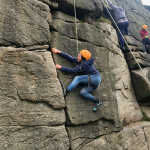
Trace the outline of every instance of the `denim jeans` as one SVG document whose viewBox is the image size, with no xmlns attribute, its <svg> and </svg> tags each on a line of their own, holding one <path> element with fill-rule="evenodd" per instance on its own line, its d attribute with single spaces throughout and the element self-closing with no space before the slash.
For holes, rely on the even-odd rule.
<svg viewBox="0 0 150 150">
<path fill-rule="evenodd" d="M 121 22 L 123 23 L 119 23 L 117 24 L 122 34 L 122 35 L 121 35 L 119 31 L 118 30 L 119 34 L 118 32 L 119 36 L 119 40 L 121 44 L 122 47 L 124 47 L 124 41 L 122 36 L 123 34 L 124 36 L 124 30 L 128 35 L 128 30 L 129 22 Z"/>
<path fill-rule="evenodd" d="M 88 80 L 88 75 L 83 75 L 79 76 L 76 76 L 71 83 L 71 84 L 66 88 L 70 91 L 76 87 L 79 83 L 82 83 L 86 85 L 80 90 L 80 95 L 84 98 L 88 100 L 92 101 L 96 98 L 92 95 L 88 93 L 91 92 L 92 92 L 92 91 L 97 89 L 99 86 L 101 82 L 101 76 L 99 75 L 90 75 L 91 79 L 91 84 L 88 88 L 88 84 L 89 78 Z"/>
<path fill-rule="evenodd" d="M 150 39 L 149 38 L 145 38 L 141 40 L 143 41 L 142 42 L 145 49 L 145 52 L 147 52 L 147 44 L 149 48 L 150 46 Z"/>
</svg>

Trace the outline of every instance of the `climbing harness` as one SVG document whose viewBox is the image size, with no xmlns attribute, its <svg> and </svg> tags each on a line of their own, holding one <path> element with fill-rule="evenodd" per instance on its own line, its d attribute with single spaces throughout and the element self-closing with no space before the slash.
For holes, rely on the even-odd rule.
<svg viewBox="0 0 150 150">
<path fill-rule="evenodd" d="M 127 46 L 129 50 L 133 56 L 133 57 L 138 65 L 138 66 L 142 72 L 146 80 L 149 84 L 150 86 L 150 82 L 144 73 L 142 68 L 138 62 L 136 58 L 130 48 L 127 42 L 121 32 L 119 28 L 111 14 L 106 5 L 105 7 L 107 10 L 110 16 L 113 21 L 119 32 L 123 38 L 123 39 Z M 105 2 L 102 3 L 105 5 Z"/>
<path fill-rule="evenodd" d="M 76 33 L 76 37 L 77 49 L 77 55 L 79 53 L 78 46 L 78 34 L 77 36 L 78 32 L 77 23 L 76 10 L 76 0 L 74 0 L 74 8 L 75 20 L 75 25 Z"/>
</svg>

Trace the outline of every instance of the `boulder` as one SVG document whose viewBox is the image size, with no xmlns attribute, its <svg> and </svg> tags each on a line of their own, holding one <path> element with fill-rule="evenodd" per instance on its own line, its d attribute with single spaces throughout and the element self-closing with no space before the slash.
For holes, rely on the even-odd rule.
<svg viewBox="0 0 150 150">
<path fill-rule="evenodd" d="M 141 69 L 144 71 L 138 70 L 132 70 L 131 73 L 133 86 L 138 103 L 139 102 L 149 102 L 150 96 L 150 68 L 148 67 Z"/>
<path fill-rule="evenodd" d="M 0 9 L 2 13 L 1 14 L 0 19 L 1 17 L 0 30 L 0 44 L 4 46 L 11 45 L 21 46 L 32 45 L 45 44 L 49 42 L 50 38 L 49 23 L 52 21 L 49 6 L 39 1 L 35 0 L 29 1 L 31 0 L 20 0 L 22 1 L 11 0 L 10 2 L 2 0 L 0 0 Z"/>
<path fill-rule="evenodd" d="M 83 40 L 88 42 L 89 43 L 102 47 L 106 47 L 107 49 L 107 45 L 105 40 L 104 39 L 104 35 L 102 31 L 102 30 L 99 29 L 93 26 L 86 23 L 82 23 L 84 24 L 79 24 L 78 29 L 78 36 L 79 40 Z"/>
<path fill-rule="evenodd" d="M 150 67 L 150 54 L 143 53 L 139 52 L 133 52 L 133 54 L 130 52 L 130 53 L 125 54 L 126 59 L 129 69 L 132 70 L 139 69 L 139 65 L 141 66 L 142 68 L 149 67 Z M 133 56 L 134 54 L 134 57 L 135 55 L 136 61 Z M 138 66 L 138 62 L 139 64 Z"/>
<path fill-rule="evenodd" d="M 125 58 L 110 52 L 109 57 L 109 64 L 111 71 L 112 74 L 114 74 L 115 86 L 115 94 L 117 99 L 118 105 L 118 112 L 120 120 L 123 123 L 121 124 L 125 124 L 136 121 L 139 121 L 143 116 L 140 109 L 139 105 L 136 99 L 132 85 L 132 82 L 128 68 Z"/>
<path fill-rule="evenodd" d="M 133 37 L 134 36 L 129 36 L 127 35 L 126 34 L 125 39 L 129 45 L 137 46 L 138 47 L 142 47 L 143 49 L 144 52 L 144 48 L 142 43 L 140 39 L 140 41 Z"/>
<path fill-rule="evenodd" d="M 118 45 L 119 45 L 118 41 L 118 37 L 116 31 L 110 24 L 102 22 L 98 22 L 94 25 L 99 28 L 103 31 L 103 33 L 109 40 L 110 41 L 115 44 Z"/>
<path fill-rule="evenodd" d="M 74 38 L 75 40 L 76 36 L 75 33 L 73 29 L 74 29 L 73 26 L 73 24 L 71 23 L 66 22 L 60 19 L 54 19 L 50 25 L 51 29 L 55 30 L 62 34 L 71 38 Z"/>
</svg>

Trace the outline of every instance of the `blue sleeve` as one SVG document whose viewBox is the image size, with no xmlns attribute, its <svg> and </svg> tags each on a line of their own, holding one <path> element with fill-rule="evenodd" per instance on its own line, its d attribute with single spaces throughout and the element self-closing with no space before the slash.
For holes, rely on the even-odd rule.
<svg viewBox="0 0 150 150">
<path fill-rule="evenodd" d="M 78 64 L 77 59 L 77 58 L 71 56 L 63 52 L 62 51 L 59 55 L 71 62 L 73 62 L 77 64 Z"/>
<path fill-rule="evenodd" d="M 62 71 L 72 73 L 77 73 L 82 72 L 80 68 L 80 66 L 78 66 L 74 68 L 70 68 L 64 67 L 62 65 L 61 70 Z"/>
<path fill-rule="evenodd" d="M 118 6 L 116 6 L 109 0 L 108 1 L 108 3 L 111 8 L 115 10 L 116 9 L 118 9 Z"/>
</svg>

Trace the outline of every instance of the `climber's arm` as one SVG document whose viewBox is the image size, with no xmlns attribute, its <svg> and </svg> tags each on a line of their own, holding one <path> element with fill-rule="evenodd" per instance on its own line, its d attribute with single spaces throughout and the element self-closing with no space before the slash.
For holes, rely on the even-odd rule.
<svg viewBox="0 0 150 150">
<path fill-rule="evenodd" d="M 78 66 L 74 68 L 69 68 L 62 66 L 61 66 L 57 64 L 55 66 L 56 68 L 61 70 L 62 71 L 70 73 L 77 73 L 82 72 L 79 66 Z"/>
<path fill-rule="evenodd" d="M 78 63 L 77 60 L 77 58 L 71 56 L 63 52 L 61 52 L 61 51 L 54 48 L 53 49 L 52 47 L 51 52 L 56 53 L 57 53 L 64 58 L 72 62 L 77 63 Z"/>
<path fill-rule="evenodd" d="M 107 0 L 110 7 L 110 8 L 114 9 L 114 10 L 118 8 L 118 6 L 116 6 L 109 0 Z"/>
</svg>

